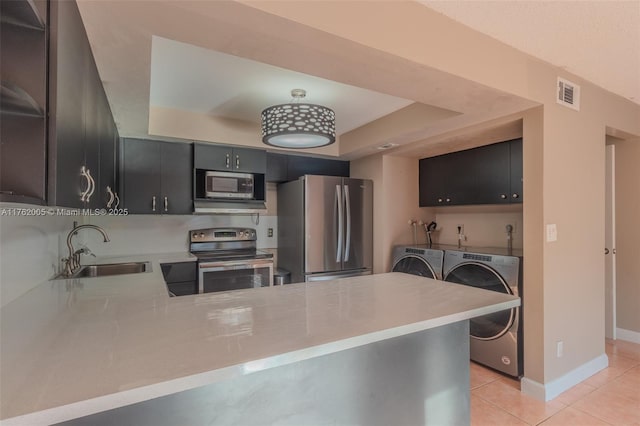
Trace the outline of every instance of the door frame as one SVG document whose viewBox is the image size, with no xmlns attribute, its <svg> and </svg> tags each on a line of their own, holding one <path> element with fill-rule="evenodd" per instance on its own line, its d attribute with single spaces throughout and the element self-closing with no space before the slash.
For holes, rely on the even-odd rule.
<svg viewBox="0 0 640 426">
<path fill-rule="evenodd" d="M 609 254 L 605 254 L 605 337 L 615 340 L 617 337 L 617 327 L 616 316 L 617 312 L 616 299 L 616 224 L 615 216 L 616 214 L 615 191 L 615 144 L 607 144 L 605 147 L 605 243 L 605 249 L 609 250 Z M 606 295 L 609 285 L 610 280 L 611 299 L 608 304 Z M 611 328 L 607 328 L 607 317 L 611 314 Z M 610 262 L 608 262 L 607 256 L 611 256 Z"/>
</svg>

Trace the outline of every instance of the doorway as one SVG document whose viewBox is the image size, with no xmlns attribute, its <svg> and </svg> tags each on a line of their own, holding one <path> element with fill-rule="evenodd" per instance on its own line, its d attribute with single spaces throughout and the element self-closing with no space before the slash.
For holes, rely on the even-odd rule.
<svg viewBox="0 0 640 426">
<path fill-rule="evenodd" d="M 615 257 L 616 253 L 615 244 L 615 145 L 611 144 L 606 144 L 605 149 L 605 251 L 605 338 L 616 339 L 616 264 Z"/>
</svg>

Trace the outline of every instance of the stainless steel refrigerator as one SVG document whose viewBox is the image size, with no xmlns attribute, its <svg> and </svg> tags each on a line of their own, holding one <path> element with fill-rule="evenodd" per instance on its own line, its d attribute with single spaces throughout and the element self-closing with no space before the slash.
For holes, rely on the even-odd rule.
<svg viewBox="0 0 640 426">
<path fill-rule="evenodd" d="M 350 276 L 367 275 L 372 273 L 373 251 L 373 182 L 368 180 L 326 176 L 305 175 L 298 180 L 278 185 L 278 267 L 291 272 L 291 282 L 314 281 L 326 280 Z"/>
</svg>

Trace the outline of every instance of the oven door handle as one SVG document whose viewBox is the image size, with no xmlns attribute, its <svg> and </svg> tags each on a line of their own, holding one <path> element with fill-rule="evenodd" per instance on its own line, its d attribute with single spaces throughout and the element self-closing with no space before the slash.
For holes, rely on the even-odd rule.
<svg viewBox="0 0 640 426">
<path fill-rule="evenodd" d="M 252 262 L 218 262 L 200 263 L 199 268 L 204 271 L 219 271 L 223 270 L 244 269 L 252 269 L 274 263 L 271 261 L 254 261 Z"/>
</svg>

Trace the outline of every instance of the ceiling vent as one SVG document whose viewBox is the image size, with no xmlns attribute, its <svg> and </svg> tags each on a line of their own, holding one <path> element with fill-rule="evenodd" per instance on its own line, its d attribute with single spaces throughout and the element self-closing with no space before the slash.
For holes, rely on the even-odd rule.
<svg viewBox="0 0 640 426">
<path fill-rule="evenodd" d="M 560 104 L 575 110 L 578 111 L 580 110 L 580 86 L 574 83 L 559 77 L 558 76 L 557 83 L 557 102 Z"/>
<path fill-rule="evenodd" d="M 398 146 L 398 144 L 392 143 L 387 143 L 377 147 L 378 150 L 386 150 Z"/>
</svg>

